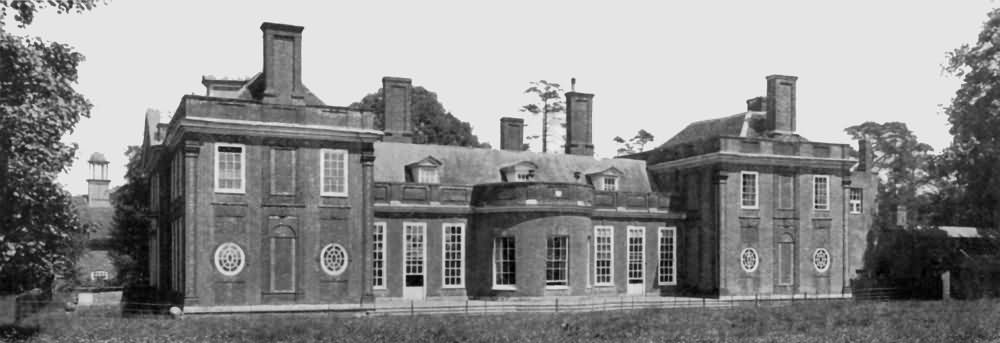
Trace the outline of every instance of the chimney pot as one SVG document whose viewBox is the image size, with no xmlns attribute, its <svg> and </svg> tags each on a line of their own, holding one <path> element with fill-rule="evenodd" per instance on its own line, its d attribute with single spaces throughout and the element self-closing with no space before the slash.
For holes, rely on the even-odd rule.
<svg viewBox="0 0 1000 343">
<path fill-rule="evenodd" d="M 790 133 L 794 132 L 796 128 L 796 105 L 795 101 L 797 76 L 775 75 L 770 75 L 766 77 L 767 83 L 767 91 L 766 116 L 768 129 L 775 132 Z"/>
<path fill-rule="evenodd" d="M 747 106 L 747 111 L 762 112 L 766 111 L 767 97 L 759 96 L 746 100 Z"/>
</svg>

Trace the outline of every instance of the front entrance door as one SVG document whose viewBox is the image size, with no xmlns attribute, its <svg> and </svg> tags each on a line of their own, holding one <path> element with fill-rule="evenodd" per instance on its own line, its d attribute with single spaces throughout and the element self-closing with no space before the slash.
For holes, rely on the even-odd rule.
<svg viewBox="0 0 1000 343">
<path fill-rule="evenodd" d="M 645 289 L 644 284 L 644 238 L 645 228 L 641 227 L 629 226 L 627 233 L 627 256 L 628 260 L 627 269 L 627 294 L 634 295 L 639 295 L 644 294 Z"/>
<path fill-rule="evenodd" d="M 422 223 L 404 223 L 404 280 L 403 297 L 409 299 L 423 299 L 426 293 L 425 282 L 426 236 L 426 224 Z"/>
</svg>

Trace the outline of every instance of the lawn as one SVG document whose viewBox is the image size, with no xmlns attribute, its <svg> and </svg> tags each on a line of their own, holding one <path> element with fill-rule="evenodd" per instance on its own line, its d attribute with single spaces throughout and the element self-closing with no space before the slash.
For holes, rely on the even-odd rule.
<svg viewBox="0 0 1000 343">
<path fill-rule="evenodd" d="M 8 326 L 1 339 L 34 342 L 395 342 L 788 342 L 971 342 L 1000 341 L 1000 300 L 969 302 L 911 301 L 889 302 L 832 302 L 800 303 L 777 307 L 744 307 L 721 309 L 678 309 L 588 313 L 582 314 L 513 314 L 478 316 L 446 315 L 439 316 L 348 318 L 325 315 L 254 315 L 219 317 L 189 317 L 182 320 L 86 315 L 71 317 L 63 315 L 44 316 L 28 322 L 28 327 L 16 329 Z"/>
</svg>

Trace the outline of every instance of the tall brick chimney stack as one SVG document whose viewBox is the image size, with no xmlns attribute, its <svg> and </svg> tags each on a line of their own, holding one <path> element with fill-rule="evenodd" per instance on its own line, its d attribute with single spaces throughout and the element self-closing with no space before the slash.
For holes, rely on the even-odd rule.
<svg viewBox="0 0 1000 343">
<path fill-rule="evenodd" d="M 870 142 L 866 139 L 862 139 L 858 141 L 859 160 L 858 165 L 856 169 L 858 171 L 871 171 L 873 160 L 873 153 L 872 148 Z"/>
<path fill-rule="evenodd" d="M 384 102 L 384 129 L 385 135 L 382 139 L 387 142 L 393 142 L 412 143 L 412 139 L 411 102 L 412 81 L 408 78 L 388 77 L 383 77 L 382 81 L 383 85 L 382 89 Z"/>
<path fill-rule="evenodd" d="M 523 132 L 524 120 L 520 118 L 503 117 L 500 119 L 501 125 L 500 133 L 501 135 L 501 150 L 522 151 L 523 149 Z"/>
<path fill-rule="evenodd" d="M 593 94 L 575 92 L 575 90 L 570 92 L 565 93 L 566 101 L 566 135 L 565 154 L 593 156 L 594 145 L 592 139 L 592 104 Z"/>
<path fill-rule="evenodd" d="M 791 133 L 795 131 L 796 125 L 796 109 L 795 98 L 797 77 L 793 76 L 779 75 L 770 75 L 766 77 L 767 86 L 766 122 L 769 130 L 781 133 Z"/>
<path fill-rule="evenodd" d="M 263 32 L 264 60 L 263 68 L 264 86 L 262 102 L 270 104 L 295 105 L 304 105 L 305 92 L 301 77 L 301 33 L 304 27 L 266 22 L 260 27 Z"/>
</svg>

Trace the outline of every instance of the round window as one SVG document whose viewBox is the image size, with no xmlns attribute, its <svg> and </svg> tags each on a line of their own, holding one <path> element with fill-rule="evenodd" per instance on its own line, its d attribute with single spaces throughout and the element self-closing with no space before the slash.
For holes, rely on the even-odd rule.
<svg viewBox="0 0 1000 343">
<path fill-rule="evenodd" d="M 228 242 L 220 245 L 216 250 L 214 255 L 215 265 L 218 271 L 224 275 L 229 276 L 233 276 L 239 274 L 245 265 L 245 256 L 244 252 L 240 246 L 232 242 Z"/>
<path fill-rule="evenodd" d="M 340 244 L 328 244 L 322 249 L 320 258 L 322 267 L 325 272 L 330 275 L 339 275 L 346 269 L 348 262 L 347 252 Z"/>
<path fill-rule="evenodd" d="M 755 249 L 751 248 L 745 248 L 742 252 L 740 257 L 742 269 L 747 272 L 753 272 L 757 269 L 759 261 L 758 255 Z"/>
<path fill-rule="evenodd" d="M 824 272 L 828 270 L 830 266 L 830 254 L 826 249 L 820 248 L 815 251 L 812 258 L 815 269 L 819 272 Z"/>
</svg>

